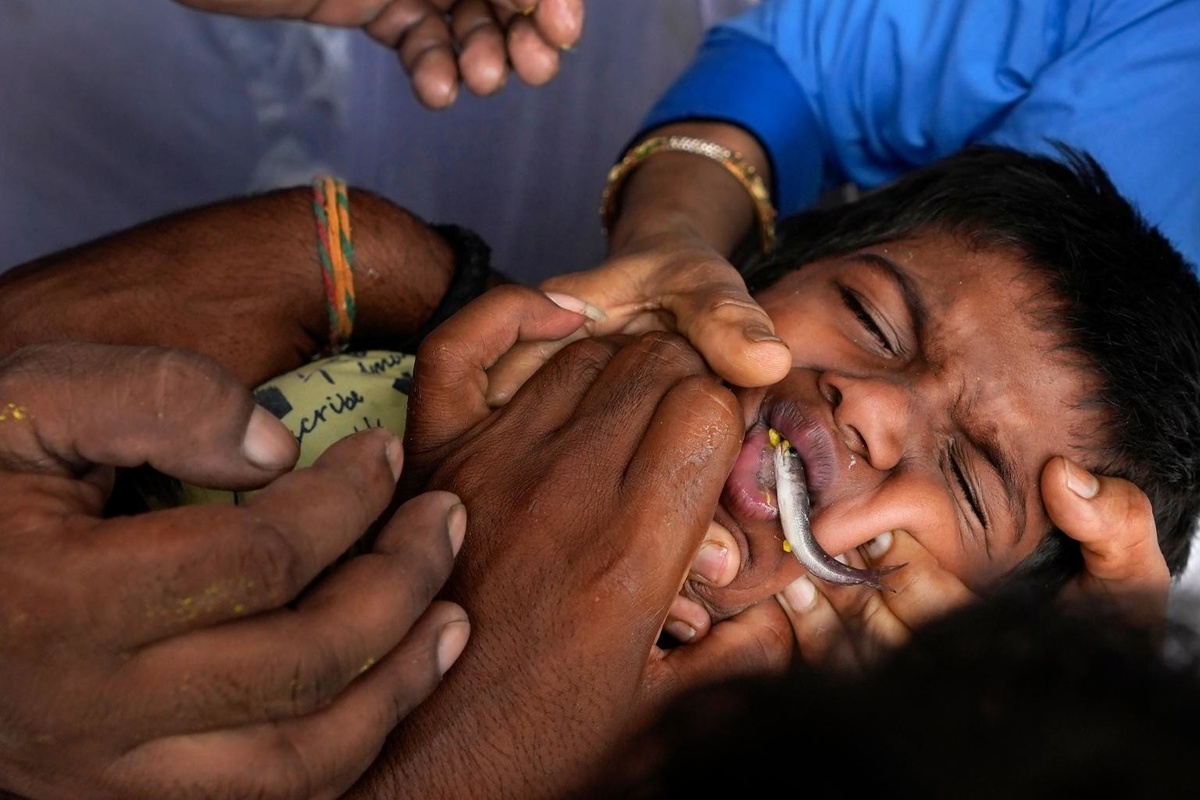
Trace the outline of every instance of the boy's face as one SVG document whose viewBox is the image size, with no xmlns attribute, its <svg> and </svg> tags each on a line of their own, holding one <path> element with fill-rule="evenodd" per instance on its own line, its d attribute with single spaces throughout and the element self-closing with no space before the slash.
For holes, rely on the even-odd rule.
<svg viewBox="0 0 1200 800">
<path fill-rule="evenodd" d="M 732 584 L 720 590 L 689 582 L 684 590 L 720 620 L 777 591 L 804 572 L 794 555 L 782 550 L 783 537 L 774 500 L 774 467 L 766 429 L 774 427 L 797 448 L 807 473 L 813 534 L 830 555 L 850 552 L 884 531 L 905 530 L 936 557 L 940 565 L 974 588 L 1000 575 L 1033 551 L 1050 527 L 1038 490 L 1040 472 L 1048 459 L 1061 453 L 1081 460 L 1102 426 L 1099 413 L 1079 407 L 1095 383 L 1087 372 L 1071 364 L 1056 335 L 1041 329 L 1027 309 L 1046 310 L 1034 296 L 1044 288 L 1011 253 L 972 250 L 963 240 L 944 234 L 928 234 L 813 263 L 788 274 L 757 297 L 793 353 L 794 366 L 787 378 L 772 387 L 740 391 L 747 427 L 743 448 L 724 490 L 715 520 L 729 529 L 743 551 L 741 571 Z"/>
</svg>

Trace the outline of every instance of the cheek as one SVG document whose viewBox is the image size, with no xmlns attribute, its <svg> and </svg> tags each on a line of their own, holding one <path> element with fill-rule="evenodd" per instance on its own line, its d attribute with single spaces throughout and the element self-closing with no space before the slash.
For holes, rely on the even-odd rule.
<svg viewBox="0 0 1200 800">
<path fill-rule="evenodd" d="M 813 517 L 813 528 L 819 542 L 830 553 L 848 552 L 865 544 L 884 531 L 904 531 L 933 556 L 941 567 L 964 580 L 975 578 L 987 556 L 982 542 L 964 541 L 959 529 L 956 509 L 941 480 L 933 476 L 917 476 L 910 473 L 893 473 L 872 489 L 861 488 L 835 500 Z"/>
<path fill-rule="evenodd" d="M 831 315 L 828 304 L 794 294 L 789 302 L 784 302 L 777 297 L 762 301 L 764 308 L 774 323 L 776 332 L 789 346 L 796 364 L 808 366 L 821 364 L 840 353 L 846 341 Z"/>
</svg>

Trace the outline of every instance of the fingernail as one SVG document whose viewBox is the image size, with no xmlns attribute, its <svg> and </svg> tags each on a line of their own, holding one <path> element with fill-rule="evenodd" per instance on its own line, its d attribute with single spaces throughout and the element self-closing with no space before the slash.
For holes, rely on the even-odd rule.
<svg viewBox="0 0 1200 800">
<path fill-rule="evenodd" d="M 607 319 L 607 314 L 597 307 L 575 296 L 557 292 L 545 292 L 546 296 L 557 305 L 565 309 L 585 316 L 594 321 L 603 321 Z"/>
<path fill-rule="evenodd" d="M 1085 499 L 1093 499 L 1099 491 L 1099 482 L 1097 478 L 1069 459 L 1064 459 L 1066 470 L 1066 480 L 1068 488 L 1077 495 Z"/>
<path fill-rule="evenodd" d="M 450 507 L 447 513 L 447 529 L 452 548 L 452 552 L 456 557 L 459 552 L 465 537 L 467 522 L 467 510 L 461 502 Z"/>
<path fill-rule="evenodd" d="M 795 613 L 802 613 L 808 611 L 815 605 L 816 595 L 816 588 L 806 576 L 801 576 L 783 589 L 782 597 L 787 607 Z"/>
<path fill-rule="evenodd" d="M 460 619 L 445 624 L 439 632 L 437 646 L 437 663 L 440 674 L 444 675 L 457 660 L 465 648 L 470 632 L 470 622 L 466 619 Z"/>
<path fill-rule="evenodd" d="M 275 470 L 284 469 L 293 465 L 298 455 L 298 446 L 294 437 L 282 422 L 262 406 L 255 405 L 250 417 L 242 447 L 244 456 L 252 463 L 264 469 Z"/>
<path fill-rule="evenodd" d="M 781 339 L 765 327 L 759 326 L 752 326 L 742 330 L 746 339 L 753 343 L 766 342 L 781 342 Z"/>
<path fill-rule="evenodd" d="M 676 620 L 671 620 L 665 624 L 663 630 L 680 643 L 685 643 L 694 638 L 696 634 L 696 630 L 682 621 Z"/>
<path fill-rule="evenodd" d="M 729 556 L 729 551 L 724 545 L 712 542 L 705 542 L 700 550 L 693 564 L 692 571 L 701 579 L 710 584 L 716 584 L 721 580 L 724 568 Z"/>
<path fill-rule="evenodd" d="M 893 534 L 889 531 L 885 531 L 876 536 L 865 544 L 865 549 L 868 557 L 875 559 L 882 557 L 891 547 L 893 540 Z"/>
<path fill-rule="evenodd" d="M 532 15 L 536 11 L 537 5 L 536 1 L 529 6 L 522 9 L 520 13 L 526 16 Z"/>
<path fill-rule="evenodd" d="M 402 441 L 397 437 L 393 436 L 386 446 L 385 453 L 392 472 L 394 481 L 398 481 L 403 467 L 403 450 Z"/>
</svg>

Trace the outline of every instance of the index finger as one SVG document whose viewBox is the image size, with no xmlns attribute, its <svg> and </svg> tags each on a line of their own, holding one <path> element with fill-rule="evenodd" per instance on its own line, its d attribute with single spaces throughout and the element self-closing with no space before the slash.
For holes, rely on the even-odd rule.
<svg viewBox="0 0 1200 800">
<path fill-rule="evenodd" d="M 712 252 L 662 266 L 647 260 L 648 256 L 622 258 L 585 271 L 556 276 L 541 283 L 543 289 L 567 292 L 595 303 L 608 314 L 608 320 L 596 327 L 602 333 L 618 330 L 633 333 L 657 327 L 673 330 L 686 337 L 718 375 L 735 385 L 749 387 L 770 385 L 782 379 L 793 364 L 788 346 L 775 334 L 772 320 L 751 296 L 735 267 Z"/>
<path fill-rule="evenodd" d="M 72 536 L 72 548 L 64 551 L 64 576 L 84 576 L 82 586 L 104 587 L 110 601 L 93 609 L 98 619 L 112 620 L 110 628 L 124 630 L 132 647 L 190 630 L 282 606 L 294 600 L 311 581 L 362 537 L 390 503 L 403 458 L 399 439 L 387 429 L 373 428 L 338 440 L 311 466 L 284 475 L 237 506 L 219 504 L 184 506 L 103 521 Z"/>
<path fill-rule="evenodd" d="M 887 574 L 885 584 L 890 591 L 882 593 L 871 590 L 881 601 L 888 611 L 878 620 L 870 620 L 871 624 L 878 623 L 879 630 L 888 625 L 902 626 L 906 630 L 910 630 L 976 599 L 975 593 L 958 577 L 944 568 L 935 556 L 906 531 L 896 530 L 880 534 L 863 548 L 872 567 L 878 568 L 895 565 L 901 567 Z"/>
<path fill-rule="evenodd" d="M 521 12 L 530 16 L 542 39 L 548 44 L 561 49 L 572 47 L 578 42 L 582 34 L 584 19 L 584 0 L 490 0 L 497 6 Z"/>
<path fill-rule="evenodd" d="M 871 567 L 904 566 L 889 573 L 885 580 L 887 591 L 880 591 L 868 586 L 836 586 L 804 576 L 785 589 L 780 598 L 791 622 L 801 653 L 812 662 L 846 665 L 867 660 L 906 641 L 913 629 L 976 598 L 962 581 L 942 567 L 934 556 L 905 531 L 893 531 L 879 535 L 865 548 Z M 856 552 L 848 555 L 853 563 L 863 557 Z"/>
</svg>

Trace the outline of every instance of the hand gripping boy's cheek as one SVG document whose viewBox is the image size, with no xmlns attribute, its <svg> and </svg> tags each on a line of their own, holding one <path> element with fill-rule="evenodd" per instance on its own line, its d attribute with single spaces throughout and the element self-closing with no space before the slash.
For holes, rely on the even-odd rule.
<svg viewBox="0 0 1200 800">
<path fill-rule="evenodd" d="M 689 582 L 684 593 L 703 604 L 718 621 L 780 590 L 806 570 L 786 544 L 780 520 L 772 429 L 789 442 L 802 464 L 814 542 L 829 555 L 848 554 L 887 530 L 906 530 L 944 567 L 976 590 L 1002 576 L 1035 550 L 1050 528 L 1037 489 L 1042 466 L 1056 453 L 1091 462 L 1103 418 L 1083 405 L 1095 388 L 1095 378 L 1062 354 L 1061 337 L 1045 321 L 1053 311 L 1039 295 L 1045 288 L 1014 255 L 1002 250 L 972 248 L 962 238 L 930 233 L 821 260 L 787 274 L 757 296 L 794 354 L 794 370 L 778 385 L 740 393 L 746 416 L 746 437 L 715 516 L 741 547 L 741 570 L 732 584 L 719 588 Z M 887 583 L 888 576 L 862 573 L 864 580 Z"/>
</svg>

